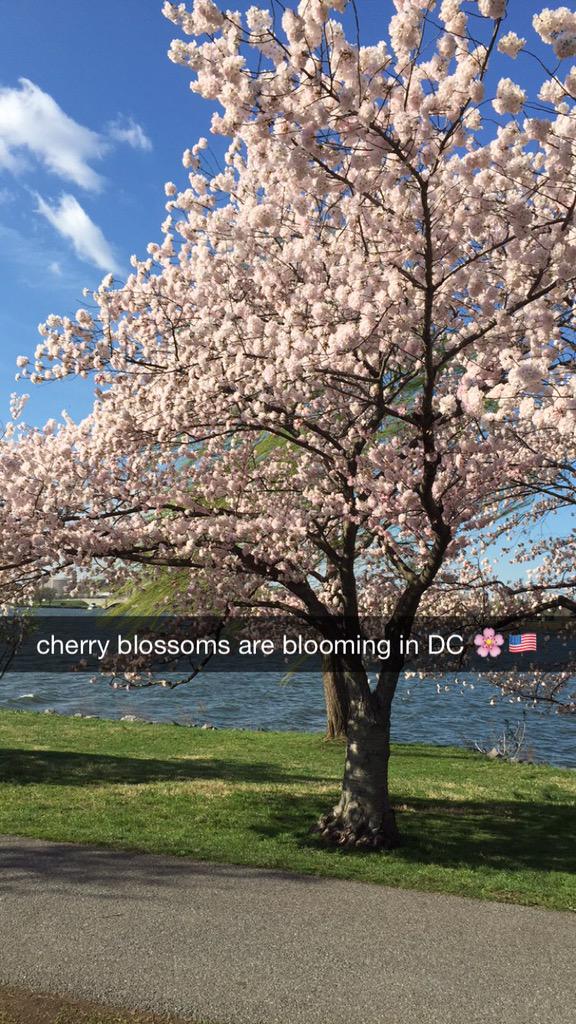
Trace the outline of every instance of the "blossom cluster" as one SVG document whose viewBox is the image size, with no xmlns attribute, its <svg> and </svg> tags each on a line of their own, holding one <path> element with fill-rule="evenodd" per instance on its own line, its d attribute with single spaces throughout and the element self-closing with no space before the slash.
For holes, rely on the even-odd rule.
<svg viewBox="0 0 576 1024">
<path fill-rule="evenodd" d="M 211 130 L 230 139 L 223 170 L 213 175 L 202 165 L 205 139 L 184 152 L 185 188 L 169 181 L 163 234 L 120 286 L 108 277 L 75 317 L 50 316 L 33 359 L 19 359 L 21 377 L 37 382 L 77 375 L 94 377 L 95 405 L 88 419 L 29 430 L 13 425 L 0 450 L 3 489 L 0 581 L 7 595 L 31 593 L 44 572 L 100 564 L 116 579 L 135 564 L 189 572 L 190 604 L 283 611 L 309 618 L 393 614 L 406 607 L 448 612 L 483 586 L 505 599 L 493 570 L 469 558 L 470 546 L 496 522 L 513 522 L 518 503 L 540 489 L 552 506 L 564 500 L 557 480 L 575 457 L 576 399 L 573 340 L 576 245 L 574 193 L 576 129 L 570 85 L 548 77 L 541 85 L 550 107 L 544 117 L 522 117 L 528 95 L 505 76 L 491 102 L 500 119 L 494 131 L 485 104 L 490 61 L 516 55 L 525 43 L 512 33 L 501 35 L 504 2 L 479 0 L 488 35 L 481 43 L 468 32 L 468 16 L 458 0 L 443 0 L 434 48 L 421 42 L 431 29 L 429 0 L 397 0 L 387 42 L 364 48 L 348 38 L 337 16 L 345 4 L 314 1 L 287 9 L 277 30 L 267 10 L 252 7 L 245 17 L 202 0 L 192 7 L 167 3 L 164 12 L 188 38 L 172 44 L 170 58 L 194 71 L 194 91 L 221 106 Z M 543 39 L 565 49 L 570 17 L 545 11 L 535 26 Z M 542 588 L 558 586 L 558 572 L 549 560 Z"/>
</svg>

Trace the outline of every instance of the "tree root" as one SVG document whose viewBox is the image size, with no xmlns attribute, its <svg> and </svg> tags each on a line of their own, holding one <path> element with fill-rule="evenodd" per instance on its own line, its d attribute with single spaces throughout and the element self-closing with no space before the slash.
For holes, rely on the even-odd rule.
<svg viewBox="0 0 576 1024">
<path fill-rule="evenodd" d="M 360 819 L 356 815 L 352 816 L 344 815 L 337 811 L 333 811 L 320 819 L 313 827 L 311 831 L 320 836 L 321 840 L 329 845 L 349 849 L 355 848 L 370 851 L 383 851 L 397 848 L 401 842 L 393 810 L 381 816 L 378 824 L 372 824 L 364 818 Z"/>
</svg>

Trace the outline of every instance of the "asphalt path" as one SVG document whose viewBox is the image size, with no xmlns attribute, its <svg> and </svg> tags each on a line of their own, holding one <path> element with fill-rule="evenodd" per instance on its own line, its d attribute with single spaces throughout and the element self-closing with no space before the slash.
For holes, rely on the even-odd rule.
<svg viewBox="0 0 576 1024">
<path fill-rule="evenodd" d="M 0 984 L 71 995 L 137 1009 L 170 1012 L 208 1024 L 493 1024 L 574 1024 L 576 1001 L 574 962 L 576 918 L 569 914 L 276 872 L 0 836 Z"/>
</svg>

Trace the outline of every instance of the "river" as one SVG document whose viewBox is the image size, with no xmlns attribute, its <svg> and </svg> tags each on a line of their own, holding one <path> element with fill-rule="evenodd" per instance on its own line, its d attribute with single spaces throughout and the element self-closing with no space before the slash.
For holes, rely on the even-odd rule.
<svg viewBox="0 0 576 1024">
<path fill-rule="evenodd" d="M 298 673 L 286 679 L 279 673 L 206 673 L 185 686 L 173 690 L 153 688 L 136 691 L 113 690 L 105 679 L 93 683 L 91 674 L 22 673 L 8 672 L 0 682 L 0 707 L 43 712 L 49 709 L 65 715 L 83 714 L 115 719 L 130 715 L 156 722 L 175 722 L 185 725 L 213 725 L 219 728 L 320 731 L 325 727 L 321 676 L 315 673 Z M 455 678 L 445 674 L 440 681 L 436 678 L 421 681 L 404 679 L 400 683 L 394 709 L 392 735 L 396 742 L 423 742 L 441 745 L 471 745 L 476 742 L 489 747 L 501 734 L 507 719 L 513 726 L 524 717 L 526 728 L 525 751 L 537 761 L 576 768 L 576 716 L 552 714 L 540 708 L 525 708 L 518 703 L 500 699 L 499 692 L 476 675 L 456 684 Z M 495 695 L 498 702 L 490 704 Z"/>
</svg>

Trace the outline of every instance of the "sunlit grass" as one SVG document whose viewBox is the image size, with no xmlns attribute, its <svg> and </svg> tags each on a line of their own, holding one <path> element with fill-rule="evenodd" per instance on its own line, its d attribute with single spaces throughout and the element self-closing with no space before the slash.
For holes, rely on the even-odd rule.
<svg viewBox="0 0 576 1024">
<path fill-rule="evenodd" d="M 551 767 L 495 762 L 460 749 L 417 745 L 395 746 L 391 764 L 392 791 L 404 840 L 402 848 L 387 855 L 325 850 L 308 828 L 337 797 L 344 753 L 343 744 L 329 744 L 315 734 L 201 730 L 174 726 L 75 719 L 4 711 L 0 718 L 0 832 L 186 856 L 199 859 L 277 868 L 404 887 L 564 909 L 576 908 L 574 841 L 576 773 Z"/>
</svg>

